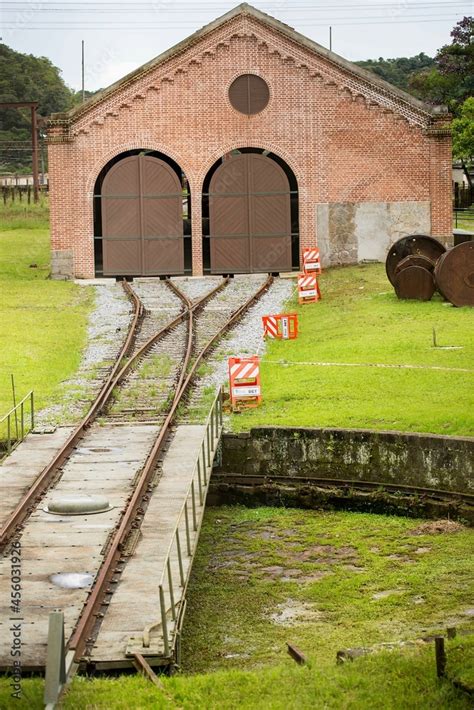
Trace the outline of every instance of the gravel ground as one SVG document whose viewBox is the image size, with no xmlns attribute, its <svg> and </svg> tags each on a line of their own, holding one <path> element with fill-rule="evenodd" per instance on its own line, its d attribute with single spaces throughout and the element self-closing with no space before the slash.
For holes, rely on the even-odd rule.
<svg viewBox="0 0 474 710">
<path fill-rule="evenodd" d="M 195 301 L 202 297 L 211 291 L 223 281 L 222 276 L 208 276 L 204 277 L 178 277 L 171 279 L 179 289 L 193 301 Z"/>
<path fill-rule="evenodd" d="M 84 413 L 99 391 L 104 379 L 110 371 L 127 334 L 132 312 L 131 304 L 120 284 L 111 281 L 110 283 L 94 285 L 95 293 L 95 306 L 89 317 L 87 343 L 78 372 L 72 379 L 62 382 L 62 390 L 58 402 L 36 413 L 36 429 L 75 423 Z"/>
<path fill-rule="evenodd" d="M 291 296 L 295 286 L 293 280 L 275 278 L 274 283 L 264 296 L 251 308 L 247 314 L 221 342 L 219 346 L 215 349 L 210 358 L 206 360 L 208 373 L 198 381 L 198 387 L 194 388 L 185 417 L 189 421 L 203 420 L 203 412 L 207 412 L 207 404 L 221 385 L 228 382 L 228 356 L 263 355 L 267 342 L 263 339 L 262 316 L 280 313 L 284 305 Z"/>
<path fill-rule="evenodd" d="M 36 416 L 36 429 L 76 423 L 84 415 L 111 369 L 126 336 L 131 317 L 131 305 L 120 284 L 112 282 L 95 284 L 95 306 L 89 317 L 88 340 L 78 372 L 74 377 L 62 383 L 62 390 L 58 402 L 38 412 Z M 207 361 L 206 369 L 208 373 L 201 378 L 193 392 L 185 418 L 191 421 L 202 420 L 209 399 L 222 383 L 227 382 L 227 359 L 229 355 L 261 354 L 265 346 L 262 336 L 261 316 L 272 313 L 278 313 L 291 295 L 294 285 L 292 280 L 275 279 L 271 288 L 222 342 Z M 181 305 L 178 299 L 163 282 L 153 279 L 135 279 L 133 287 L 151 313 L 150 326 L 154 331 L 180 311 Z M 259 275 L 237 277 L 210 303 L 209 314 L 215 320 L 219 313 L 224 317 L 235 308 L 234 301 L 242 303 L 242 295 L 249 289 L 249 294 L 257 288 L 263 277 Z M 200 278 L 175 278 L 176 285 L 192 299 L 196 300 L 210 291 L 221 281 L 221 277 L 210 277 Z M 203 319 L 196 340 L 208 339 L 209 332 Z M 149 337 L 148 328 L 144 328 L 137 341 L 136 347 Z"/>
</svg>

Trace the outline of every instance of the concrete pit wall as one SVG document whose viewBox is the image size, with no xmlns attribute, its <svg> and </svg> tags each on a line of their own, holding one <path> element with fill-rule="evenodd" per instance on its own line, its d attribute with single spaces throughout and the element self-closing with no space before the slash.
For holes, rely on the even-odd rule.
<svg viewBox="0 0 474 710">
<path fill-rule="evenodd" d="M 225 434 L 222 439 L 222 463 L 216 472 L 225 478 L 226 473 L 253 476 L 279 476 L 374 481 L 474 493 L 474 438 L 461 438 L 392 432 L 381 432 L 365 430 L 350 430 L 264 427 L 252 429 L 249 433 L 235 434 Z"/>
</svg>

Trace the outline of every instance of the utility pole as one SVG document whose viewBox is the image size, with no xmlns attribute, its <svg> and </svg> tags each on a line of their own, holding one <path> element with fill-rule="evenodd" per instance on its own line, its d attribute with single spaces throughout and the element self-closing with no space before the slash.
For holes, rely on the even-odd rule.
<svg viewBox="0 0 474 710">
<path fill-rule="evenodd" d="M 84 40 L 82 40 L 82 102 L 86 101 L 85 100 L 85 74 L 84 69 L 85 65 L 84 56 Z"/>
<path fill-rule="evenodd" d="M 32 156 L 32 167 L 34 194 L 34 201 L 37 202 L 39 198 L 38 171 L 38 140 L 37 117 L 37 112 L 38 102 L 0 102 L 0 109 L 13 109 L 30 108 L 31 112 L 31 134 Z"/>
<path fill-rule="evenodd" d="M 32 136 L 32 165 L 33 179 L 34 201 L 37 204 L 39 197 L 38 168 L 38 140 L 37 117 L 37 105 L 31 106 L 31 120 L 32 128 L 31 126 Z"/>
<path fill-rule="evenodd" d="M 331 52 L 332 50 L 332 26 L 329 26 L 329 48 Z"/>
</svg>

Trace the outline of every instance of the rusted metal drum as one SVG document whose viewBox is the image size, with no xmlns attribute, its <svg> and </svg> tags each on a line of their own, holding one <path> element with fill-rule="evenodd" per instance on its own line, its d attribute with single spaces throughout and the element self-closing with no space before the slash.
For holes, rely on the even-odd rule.
<svg viewBox="0 0 474 710">
<path fill-rule="evenodd" d="M 386 260 L 386 270 L 387 276 L 391 284 L 395 286 L 396 267 L 405 259 L 410 256 L 425 257 L 430 263 L 435 264 L 439 258 L 446 250 L 444 246 L 434 238 L 427 235 L 420 235 L 414 234 L 402 238 L 393 244 L 389 249 Z M 428 266 L 428 261 L 421 260 L 414 265 L 422 267 L 422 261 L 424 266 Z"/>
<path fill-rule="evenodd" d="M 438 289 L 444 297 L 454 305 L 459 307 L 464 306 L 474 306 L 474 242 L 463 242 L 444 253 L 435 266 L 434 275 Z"/>
<path fill-rule="evenodd" d="M 430 258 L 420 254 L 421 255 L 410 255 L 401 260 L 397 265 L 395 269 L 395 276 L 402 270 L 411 266 L 419 266 L 426 269 L 431 272 L 433 272 L 435 266 L 435 262 Z"/>
<path fill-rule="evenodd" d="M 415 265 L 409 266 L 399 271 L 395 277 L 394 288 L 399 299 L 411 299 L 425 301 L 430 301 L 436 289 L 433 274 L 424 267 Z"/>
</svg>

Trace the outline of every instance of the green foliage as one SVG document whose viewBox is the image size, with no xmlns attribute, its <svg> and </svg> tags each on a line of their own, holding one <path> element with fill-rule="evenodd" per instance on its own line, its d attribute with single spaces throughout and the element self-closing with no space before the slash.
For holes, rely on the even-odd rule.
<svg viewBox="0 0 474 710">
<path fill-rule="evenodd" d="M 420 98 L 430 103 L 437 104 L 446 104 L 452 113 L 457 114 L 462 103 L 470 96 L 474 95 L 474 42 L 472 41 L 474 33 L 474 18 L 465 16 L 451 31 L 452 42 L 442 47 L 436 54 L 434 68 L 425 69 L 411 77 L 409 89 Z"/>
<path fill-rule="evenodd" d="M 464 101 L 461 107 L 459 118 L 454 119 L 452 124 L 453 140 L 453 158 L 462 160 L 465 164 L 474 161 L 474 97 L 470 97 Z"/>
<path fill-rule="evenodd" d="M 322 300 L 318 303 L 298 306 L 294 297 L 284 310 L 299 312 L 300 332 L 298 339 L 290 341 L 270 341 L 261 364 L 263 403 L 259 408 L 232 415 L 231 428 L 241 431 L 264 425 L 350 428 L 413 431 L 472 436 L 474 432 L 474 308 L 457 308 L 445 303 L 438 294 L 429 302 L 398 300 L 381 264 L 328 269 L 321 277 Z M 433 348 L 432 331 L 434 327 L 438 345 L 455 346 L 460 349 Z"/>
<path fill-rule="evenodd" d="M 9 231 L 17 229 L 36 229 L 49 230 L 49 199 L 41 193 L 38 203 L 31 202 L 29 205 L 24 201 L 20 202 L 18 198 L 12 203 L 9 199 L 6 205 L 2 204 L 0 208 L 0 231 Z"/>
<path fill-rule="evenodd" d="M 70 104 L 70 108 L 72 108 L 81 105 L 83 102 L 82 90 L 77 91 L 72 91 Z M 94 91 L 85 90 L 84 95 L 86 101 L 93 96 L 103 90 L 101 89 Z"/>
<path fill-rule="evenodd" d="M 452 111 L 459 99 L 459 89 L 458 82 L 455 76 L 444 76 L 436 67 L 432 67 L 411 75 L 408 85 L 408 90 L 418 98 L 428 103 L 436 105 L 447 105 Z"/>
<path fill-rule="evenodd" d="M 41 117 L 69 109 L 71 101 L 71 92 L 62 79 L 60 70 L 46 57 L 37 57 L 15 51 L 6 45 L 0 43 L 0 102 L 39 101 L 38 112 Z M 30 109 L 0 109 L 0 141 L 30 141 L 31 129 Z M 5 147 L 1 152 L 0 169 L 5 170 L 30 165 L 32 156 L 27 150 L 20 153 L 12 148 Z"/>
<path fill-rule="evenodd" d="M 468 97 L 474 95 L 474 43 L 472 39 L 474 32 L 474 18 L 465 16 L 451 31 L 452 43 L 441 47 L 434 60 L 423 53 L 409 58 L 405 57 L 390 59 L 367 60 L 355 63 L 373 72 L 385 80 L 411 93 L 418 98 L 428 103 L 446 105 L 456 115 L 460 106 Z"/>
<path fill-rule="evenodd" d="M 451 646 L 447 655 L 447 674 L 449 678 L 459 682 L 466 688 L 469 688 L 474 694 L 474 635 L 463 637 L 459 637 Z M 473 659 L 471 663 L 466 663 L 466 659 Z"/>
<path fill-rule="evenodd" d="M 381 78 L 402 89 L 406 90 L 410 90 L 410 81 L 412 77 L 422 71 L 430 70 L 434 65 L 434 60 L 430 57 L 423 53 L 412 57 L 406 57 L 386 59 L 381 57 L 377 60 L 368 60 L 355 62 L 360 66 L 373 72 Z"/>
<path fill-rule="evenodd" d="M 474 94 L 474 17 L 465 17 L 455 25 L 451 33 L 452 40 L 451 44 L 443 46 L 437 53 L 435 60 L 441 75 L 454 77 L 458 83 L 458 93 L 457 98 L 462 101 Z"/>
</svg>

